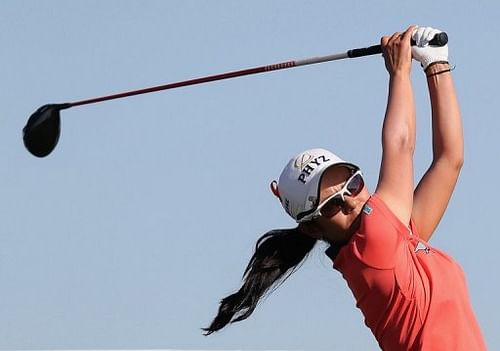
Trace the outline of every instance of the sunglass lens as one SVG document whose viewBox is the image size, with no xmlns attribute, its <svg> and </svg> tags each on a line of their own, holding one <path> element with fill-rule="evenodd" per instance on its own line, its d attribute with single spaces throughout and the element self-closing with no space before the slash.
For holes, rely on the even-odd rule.
<svg viewBox="0 0 500 351">
<path fill-rule="evenodd" d="M 320 211 L 323 216 L 327 217 L 331 217 L 335 215 L 341 208 L 343 204 L 343 201 L 340 195 L 334 197 L 329 200 L 322 206 L 321 211 Z"/>
<path fill-rule="evenodd" d="M 358 174 L 354 177 L 353 177 L 347 186 L 347 190 L 351 193 L 352 196 L 355 196 L 360 193 L 364 186 L 364 182 L 363 177 L 359 174 Z"/>
</svg>

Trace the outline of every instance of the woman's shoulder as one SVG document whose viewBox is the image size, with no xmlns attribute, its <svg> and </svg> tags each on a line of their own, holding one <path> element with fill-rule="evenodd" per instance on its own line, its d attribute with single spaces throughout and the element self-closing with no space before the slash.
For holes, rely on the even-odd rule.
<svg viewBox="0 0 500 351">
<path fill-rule="evenodd" d="M 394 267 L 398 254 L 400 248 L 406 236 L 410 234 L 410 229 L 402 223 L 397 218 L 377 195 L 373 194 L 364 205 L 360 214 L 360 224 L 358 229 L 353 235 L 349 244 L 351 252 L 354 255 L 365 264 L 374 268 L 381 269 L 390 269 Z"/>
</svg>

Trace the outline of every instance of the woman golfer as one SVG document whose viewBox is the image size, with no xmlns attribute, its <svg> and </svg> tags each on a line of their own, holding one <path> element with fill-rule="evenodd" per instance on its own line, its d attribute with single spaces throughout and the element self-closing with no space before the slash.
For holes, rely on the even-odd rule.
<svg viewBox="0 0 500 351">
<path fill-rule="evenodd" d="M 446 208 L 456 183 L 463 161 L 463 139 L 460 113 L 448 63 L 448 47 L 435 47 L 427 44 L 440 31 L 427 27 L 418 28 L 411 26 L 405 32 L 382 37 L 381 42 L 386 68 L 389 74 L 389 95 L 382 132 L 382 158 L 379 179 L 374 193 L 370 194 L 364 183 L 362 173 L 358 167 L 323 149 L 312 149 L 299 154 L 286 165 L 277 182 L 271 183 L 271 188 L 287 212 L 299 224 L 295 229 L 271 230 L 258 240 L 255 251 L 245 271 L 243 284 L 239 291 L 223 299 L 216 317 L 205 331 L 210 334 L 233 322 L 244 320 L 253 312 L 260 298 L 285 279 L 297 268 L 319 239 L 331 245 L 326 253 L 332 259 L 334 268 L 342 274 L 352 292 L 368 326 L 383 350 L 461 350 L 474 351 L 487 349 L 470 303 L 463 271 L 452 258 L 428 243 Z M 420 63 L 426 73 L 432 108 L 433 162 L 415 188 L 413 180 L 413 155 L 415 144 L 415 108 L 410 77 L 412 57 Z M 411 47 L 409 42 L 412 37 L 418 45 Z"/>
</svg>

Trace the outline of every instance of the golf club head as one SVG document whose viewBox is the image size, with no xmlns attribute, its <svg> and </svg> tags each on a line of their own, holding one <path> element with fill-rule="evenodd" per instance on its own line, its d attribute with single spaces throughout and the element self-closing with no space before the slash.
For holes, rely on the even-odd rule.
<svg viewBox="0 0 500 351">
<path fill-rule="evenodd" d="M 60 110 L 70 107 L 70 104 L 48 104 L 41 107 L 31 115 L 23 129 L 23 142 L 28 151 L 35 156 L 40 157 L 44 157 L 50 154 L 56 146 L 60 135 Z"/>
</svg>

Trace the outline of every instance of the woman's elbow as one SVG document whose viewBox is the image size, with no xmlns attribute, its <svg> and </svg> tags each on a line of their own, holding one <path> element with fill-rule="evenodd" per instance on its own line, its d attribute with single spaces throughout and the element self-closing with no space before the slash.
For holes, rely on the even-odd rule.
<svg viewBox="0 0 500 351">
<path fill-rule="evenodd" d="M 456 147 L 458 148 L 449 149 L 448 152 L 441 152 L 440 154 L 434 155 L 435 162 L 446 163 L 447 166 L 459 172 L 462 168 L 464 163 L 464 153 L 463 148 Z"/>
<path fill-rule="evenodd" d="M 462 155 L 454 157 L 450 162 L 451 162 L 451 166 L 459 172 L 462 168 L 464 163 L 464 158 L 463 153 Z"/>
<path fill-rule="evenodd" d="M 407 131 L 402 131 L 399 133 L 393 133 L 390 135 L 384 135 L 383 140 L 383 149 L 391 149 L 396 150 L 400 152 L 407 152 L 413 154 L 415 149 L 415 138 L 414 134 Z"/>
<path fill-rule="evenodd" d="M 443 155 L 440 157 L 434 160 L 435 165 L 436 164 L 440 164 L 444 165 L 449 169 L 455 171 L 456 173 L 460 173 L 464 163 L 464 159 L 463 154 L 455 154 L 453 155 Z"/>
</svg>

